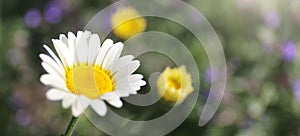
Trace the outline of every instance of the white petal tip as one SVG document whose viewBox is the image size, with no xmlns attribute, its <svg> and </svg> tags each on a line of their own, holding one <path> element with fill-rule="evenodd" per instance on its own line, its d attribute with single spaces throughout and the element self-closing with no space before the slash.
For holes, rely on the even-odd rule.
<svg viewBox="0 0 300 136">
<path fill-rule="evenodd" d="M 100 116 L 105 116 L 107 112 L 107 108 L 105 103 L 103 102 L 105 101 L 99 100 L 95 100 L 91 102 L 91 108 Z"/>
<path fill-rule="evenodd" d="M 103 44 L 105 43 L 106 44 L 113 44 L 113 40 L 109 39 L 106 39 Z"/>
<path fill-rule="evenodd" d="M 147 83 L 143 80 L 140 80 L 139 85 L 141 86 L 145 86 L 146 84 Z"/>
<path fill-rule="evenodd" d="M 47 79 L 46 76 L 46 74 L 45 74 L 41 76 L 40 79 L 40 80 L 43 84 L 48 85 L 50 84 Z"/>
<path fill-rule="evenodd" d="M 82 113 L 72 111 L 73 116 L 75 117 L 79 117 Z"/>
<path fill-rule="evenodd" d="M 120 100 L 111 100 L 106 102 L 108 102 L 108 103 L 117 108 L 121 108 L 123 105 L 122 101 Z"/>
</svg>

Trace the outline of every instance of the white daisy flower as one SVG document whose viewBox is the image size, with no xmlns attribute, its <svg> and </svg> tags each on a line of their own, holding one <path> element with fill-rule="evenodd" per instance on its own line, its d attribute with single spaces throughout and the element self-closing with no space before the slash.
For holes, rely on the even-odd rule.
<svg viewBox="0 0 300 136">
<path fill-rule="evenodd" d="M 53 87 L 46 93 L 47 99 L 55 101 L 62 100 L 63 109 L 72 106 L 72 110 L 73 116 L 77 117 L 83 113 L 88 106 L 91 106 L 94 111 L 101 116 L 105 115 L 107 111 L 107 108 L 104 101 L 118 108 L 122 107 L 122 102 L 119 98 L 128 96 L 131 94 L 136 94 L 140 87 L 145 85 L 147 83 L 142 80 L 143 75 L 139 74 L 133 74 L 141 64 L 138 60 L 133 60 L 133 55 L 128 55 L 120 57 L 121 52 L 123 48 L 123 43 L 119 42 L 114 44 L 112 40 L 108 39 L 104 41 L 100 48 L 100 37 L 96 34 L 92 34 L 88 31 L 83 32 L 78 30 L 76 37 L 72 32 L 69 32 L 67 37 L 63 34 L 59 35 L 59 39 L 52 39 L 57 55 L 45 44 L 44 47 L 50 55 L 40 54 L 40 58 L 42 59 L 42 65 L 48 74 L 45 74 L 40 77 L 40 81 L 44 84 Z"/>
</svg>

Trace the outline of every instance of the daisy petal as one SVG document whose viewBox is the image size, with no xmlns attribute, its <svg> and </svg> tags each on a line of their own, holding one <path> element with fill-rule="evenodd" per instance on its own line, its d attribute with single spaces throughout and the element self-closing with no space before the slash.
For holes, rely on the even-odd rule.
<svg viewBox="0 0 300 136">
<path fill-rule="evenodd" d="M 107 108 L 105 104 L 102 100 L 95 100 L 91 102 L 91 106 L 92 108 L 98 115 L 103 116 L 106 114 L 107 110 Z"/>
<path fill-rule="evenodd" d="M 132 74 L 134 75 L 130 75 L 129 80 L 131 82 L 137 81 L 142 79 L 143 77 L 143 75 L 139 74 Z"/>
<path fill-rule="evenodd" d="M 69 108 L 75 101 L 77 97 L 74 95 L 70 93 L 68 94 L 64 97 L 64 98 L 62 102 L 62 107 L 65 108 Z"/>
<path fill-rule="evenodd" d="M 74 33 L 70 32 L 68 32 L 68 39 L 75 40 L 76 39 L 76 35 L 75 37 Z M 68 44 L 70 44 L 69 41 Z"/>
<path fill-rule="evenodd" d="M 133 86 L 134 85 L 138 86 L 142 86 L 146 85 L 146 82 L 144 80 L 140 80 L 132 83 L 131 81 L 131 85 Z"/>
<path fill-rule="evenodd" d="M 140 65 L 140 62 L 138 60 L 134 60 L 133 62 L 132 60 L 130 64 L 127 72 L 130 74 L 134 73 L 133 72 L 137 70 Z"/>
<path fill-rule="evenodd" d="M 43 54 L 40 54 L 39 56 L 43 62 L 49 63 L 48 64 L 53 66 L 57 71 L 64 71 L 64 68 L 57 64 L 52 58 L 47 55 Z"/>
<path fill-rule="evenodd" d="M 122 90 L 115 90 L 117 94 L 121 97 L 128 97 L 130 94 L 128 91 Z"/>
<path fill-rule="evenodd" d="M 135 83 L 137 82 L 142 85 L 139 86 L 143 86 L 147 83 L 141 79 L 144 77 L 140 74 L 135 74 L 133 75 L 125 76 L 117 80 L 116 79 L 116 84 L 122 84 L 126 83 L 124 84 Z"/>
<path fill-rule="evenodd" d="M 68 41 L 67 37 L 63 34 L 60 34 L 59 39 L 66 45 L 68 45 Z"/>
<path fill-rule="evenodd" d="M 116 85 L 116 89 L 119 90 L 139 90 L 140 88 L 140 86 L 133 86 L 127 83 L 127 85 L 125 82 L 124 84 L 120 84 Z"/>
<path fill-rule="evenodd" d="M 82 31 L 78 31 L 77 33 L 77 37 L 75 45 L 77 46 L 78 45 L 78 41 L 82 35 L 84 33 Z"/>
<path fill-rule="evenodd" d="M 54 89 L 49 89 L 51 90 L 47 91 L 46 96 L 49 100 L 56 101 L 63 99 L 66 95 L 66 93 L 60 90 Z"/>
<path fill-rule="evenodd" d="M 137 94 L 137 90 L 138 91 L 142 88 L 140 87 L 146 85 L 146 82 L 142 80 L 138 81 L 133 83 L 131 82 L 127 84 L 123 84 L 118 86 L 117 88 L 121 90 L 129 90 L 127 91 L 131 94 Z"/>
<path fill-rule="evenodd" d="M 115 100 L 108 100 L 107 102 L 111 105 L 117 108 L 121 108 L 123 104 L 121 100 L 119 99 Z"/>
<path fill-rule="evenodd" d="M 43 62 L 41 64 L 42 66 L 46 71 L 47 72 L 51 75 L 56 76 L 56 77 L 61 79 L 64 80 L 63 72 L 62 74 L 61 72 L 56 70 L 53 65 L 52 67 L 50 64 Z"/>
<path fill-rule="evenodd" d="M 120 70 L 115 73 L 115 77 L 118 79 L 119 78 L 121 78 L 127 75 L 131 74 L 140 66 L 140 62 L 138 60 L 134 60 L 132 61 L 128 64 L 122 67 L 122 69 L 120 66 Z"/>
<path fill-rule="evenodd" d="M 117 44 L 116 42 L 114 46 L 118 47 L 118 48 L 113 57 L 114 63 L 115 61 L 116 60 L 119 58 L 124 47 L 124 44 L 121 42 L 117 42 Z"/>
<path fill-rule="evenodd" d="M 98 35 L 97 34 L 93 34 L 90 38 L 89 43 L 88 60 L 88 64 L 93 64 L 95 61 L 95 59 L 97 55 L 100 45 L 100 39 Z"/>
<path fill-rule="evenodd" d="M 137 94 L 137 90 L 130 90 L 129 93 L 134 95 Z M 139 88 L 138 90 L 140 90 Z"/>
<path fill-rule="evenodd" d="M 76 38 L 76 37 L 72 32 L 68 32 L 68 45 L 70 52 L 70 59 L 72 62 L 76 62 L 74 60 L 75 52 L 75 48 L 76 44 L 75 46 Z"/>
<path fill-rule="evenodd" d="M 125 66 L 129 64 L 130 62 L 134 57 L 131 55 L 127 55 L 122 57 L 116 61 L 115 62 L 112 67 L 112 72 L 113 74 L 120 70 L 122 70 Z"/>
<path fill-rule="evenodd" d="M 41 76 L 40 79 L 40 80 L 43 84 L 51 86 L 55 88 L 57 88 L 66 92 L 69 92 L 65 85 L 65 82 L 61 81 L 63 80 L 58 80 L 60 79 L 48 74 L 45 74 Z"/>
<path fill-rule="evenodd" d="M 113 92 L 109 92 L 104 94 L 101 96 L 101 99 L 108 100 L 113 100 L 120 99 L 120 97 L 116 94 L 118 93 Z"/>
<path fill-rule="evenodd" d="M 58 63 L 54 61 L 56 60 L 54 60 L 49 56 L 44 54 L 40 54 L 39 56 L 43 62 L 47 63 L 48 65 L 55 69 L 55 71 L 59 74 L 64 77 L 63 75 L 64 67 L 60 66 L 62 65 L 56 64 Z"/>
<path fill-rule="evenodd" d="M 76 49 L 76 55 L 75 55 L 77 58 L 79 62 L 78 63 L 80 64 L 87 63 L 88 57 L 88 44 L 87 39 L 89 35 L 89 34 L 86 30 L 80 37 L 78 40 L 77 46 Z"/>
<path fill-rule="evenodd" d="M 51 57 L 56 61 L 59 66 L 60 64 L 60 67 L 63 67 L 63 65 L 61 61 L 60 62 L 60 58 L 59 60 L 58 58 L 52 50 L 46 45 L 42 46 L 47 50 Z"/>
<path fill-rule="evenodd" d="M 75 103 L 72 105 L 72 110 L 73 116 L 77 117 L 83 113 L 84 111 L 88 106 L 90 102 L 90 100 L 84 96 L 79 96 Z"/>
<path fill-rule="evenodd" d="M 123 48 L 123 44 L 121 42 L 117 42 L 119 43 L 114 44 L 111 49 L 107 52 L 107 54 L 104 59 L 102 65 L 103 68 L 108 69 L 119 57 Z"/>
<path fill-rule="evenodd" d="M 53 44 L 57 53 L 60 58 L 60 59 L 65 67 L 70 66 L 72 64 L 72 60 L 70 60 L 70 55 L 67 45 L 65 45 L 62 41 L 54 39 L 52 39 Z"/>
<path fill-rule="evenodd" d="M 106 39 L 100 49 L 97 56 L 96 60 L 96 64 L 101 65 L 103 61 L 106 54 L 113 45 L 113 41 L 110 39 Z"/>
</svg>

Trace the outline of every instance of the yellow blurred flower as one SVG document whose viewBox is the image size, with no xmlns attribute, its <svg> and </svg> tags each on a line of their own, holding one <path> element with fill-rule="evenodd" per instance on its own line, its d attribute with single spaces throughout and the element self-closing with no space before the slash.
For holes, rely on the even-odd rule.
<svg viewBox="0 0 300 136">
<path fill-rule="evenodd" d="M 187 73 L 185 66 L 181 66 L 178 68 L 173 68 L 167 67 L 162 73 L 159 77 L 157 81 L 157 87 L 159 95 L 162 96 L 163 99 L 169 102 L 175 103 L 179 104 L 183 102 L 188 95 L 193 92 L 194 88 L 192 86 L 192 82 L 191 77 L 189 73 Z"/>
<path fill-rule="evenodd" d="M 146 19 L 139 14 L 138 11 L 131 7 L 124 7 L 117 9 L 117 11 L 112 15 L 111 20 L 113 31 L 114 34 L 120 38 L 125 39 L 127 39 L 134 35 L 144 31 L 145 29 L 147 24 Z M 131 19 L 132 18 L 134 19 Z"/>
</svg>

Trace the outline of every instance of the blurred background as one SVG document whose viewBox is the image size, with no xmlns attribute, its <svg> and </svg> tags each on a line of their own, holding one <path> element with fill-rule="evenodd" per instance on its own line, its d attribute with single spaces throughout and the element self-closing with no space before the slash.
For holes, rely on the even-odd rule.
<svg viewBox="0 0 300 136">
<path fill-rule="evenodd" d="M 168 135 L 176 136 L 189 135 L 227 136 L 263 136 L 267 135 L 276 136 L 293 136 L 300 135 L 300 65 L 299 49 L 300 35 L 300 0 L 228 0 L 224 1 L 214 0 L 183 0 L 197 9 L 208 19 L 220 38 L 223 45 L 227 63 L 228 77 L 226 90 L 221 105 L 212 120 L 206 126 L 198 127 L 199 110 L 205 101 L 210 88 L 210 72 L 208 59 L 203 48 L 192 45 L 199 44 L 189 31 L 174 22 L 156 18 L 145 18 L 147 22 L 145 31 L 154 30 L 168 33 L 182 41 L 191 51 L 197 62 L 200 73 L 201 86 L 199 91 L 200 95 L 196 107 L 186 121 Z M 59 135 L 64 132 L 72 115 L 70 109 L 63 109 L 60 102 L 51 102 L 44 96 L 48 88 L 39 82 L 39 76 L 45 72 L 40 65 L 39 53 L 45 52 L 41 45 L 46 44 L 52 46 L 51 39 L 56 38 L 62 33 L 66 34 L 69 31 L 75 32 L 82 29 L 91 18 L 102 9 L 117 1 L 103 0 L 25 0 L 6 0 L 1 2 L 1 23 L 0 27 L 1 33 L 0 39 L 1 43 L 0 50 L 0 122 L 0 135 Z M 86 118 L 82 117 L 73 135 L 106 135 L 91 124 Z M 126 114 L 122 116 L 130 116 L 131 106 L 125 103 L 125 108 L 115 110 Z M 117 41 L 125 41 L 122 37 L 112 33 L 109 37 Z M 153 113 L 159 115 L 168 110 L 168 108 L 163 108 L 160 113 Z M 193 53 L 195 46 L 201 53 Z M 111 14 L 104 21 L 110 22 Z M 147 61 L 151 62 L 151 58 Z"/>
</svg>

